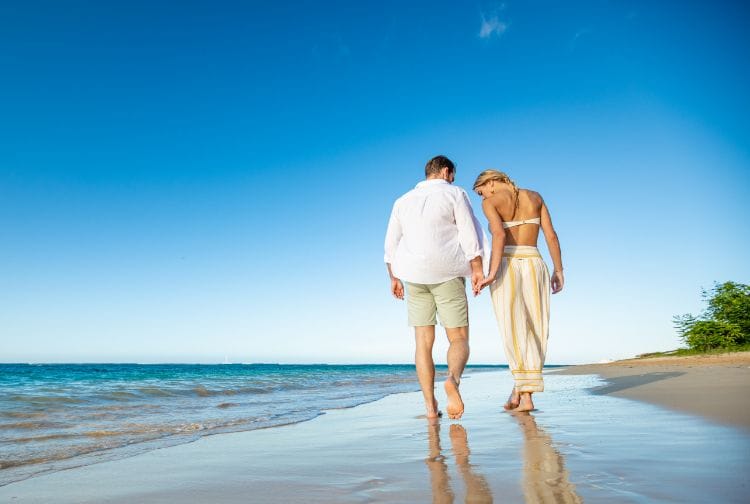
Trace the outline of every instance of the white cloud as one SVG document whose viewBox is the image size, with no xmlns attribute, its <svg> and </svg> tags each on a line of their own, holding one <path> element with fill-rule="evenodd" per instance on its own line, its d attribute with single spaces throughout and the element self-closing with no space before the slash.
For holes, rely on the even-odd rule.
<svg viewBox="0 0 750 504">
<path fill-rule="evenodd" d="M 494 16 L 487 18 L 482 14 L 482 22 L 479 33 L 479 37 L 486 39 L 492 37 L 493 35 L 500 36 L 507 30 L 508 24 L 500 20 L 498 16 Z"/>
</svg>

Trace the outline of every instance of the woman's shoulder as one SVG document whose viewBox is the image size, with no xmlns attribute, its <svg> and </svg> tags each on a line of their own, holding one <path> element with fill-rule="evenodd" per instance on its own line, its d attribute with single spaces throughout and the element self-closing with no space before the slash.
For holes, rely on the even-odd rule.
<svg viewBox="0 0 750 504">
<path fill-rule="evenodd" d="M 482 201 L 500 210 L 512 205 L 514 199 L 512 193 L 508 193 L 504 191 L 502 191 L 491 195 Z"/>
<path fill-rule="evenodd" d="M 544 201 L 540 193 L 531 189 L 520 189 L 519 192 L 525 195 L 528 199 L 534 203 L 538 203 L 540 204 Z"/>
</svg>

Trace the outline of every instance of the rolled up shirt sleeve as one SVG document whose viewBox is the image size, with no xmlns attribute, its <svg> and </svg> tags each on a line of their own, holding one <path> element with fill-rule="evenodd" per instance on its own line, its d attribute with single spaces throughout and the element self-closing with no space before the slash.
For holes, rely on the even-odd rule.
<svg viewBox="0 0 750 504">
<path fill-rule="evenodd" d="M 398 218 L 397 209 L 397 202 L 393 207 L 386 232 L 384 248 L 385 249 L 384 262 L 387 263 L 392 264 L 394 260 L 398 246 L 402 236 L 402 229 L 401 224 Z"/>
<path fill-rule="evenodd" d="M 482 255 L 481 245 L 475 225 L 476 218 L 475 218 L 467 195 L 465 191 L 461 190 L 461 193 L 457 199 L 454 212 L 456 223 L 458 230 L 458 240 L 468 262 L 477 257 Z"/>
</svg>

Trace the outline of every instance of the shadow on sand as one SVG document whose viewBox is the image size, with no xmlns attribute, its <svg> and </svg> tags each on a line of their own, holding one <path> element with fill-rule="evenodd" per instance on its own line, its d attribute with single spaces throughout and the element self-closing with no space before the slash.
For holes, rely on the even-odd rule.
<svg viewBox="0 0 750 504">
<path fill-rule="evenodd" d="M 639 386 L 663 380 L 677 377 L 686 374 L 683 372 L 656 372 L 652 373 L 628 376 L 615 377 L 607 379 L 607 385 L 592 388 L 591 392 L 598 395 L 604 395 Z"/>
</svg>

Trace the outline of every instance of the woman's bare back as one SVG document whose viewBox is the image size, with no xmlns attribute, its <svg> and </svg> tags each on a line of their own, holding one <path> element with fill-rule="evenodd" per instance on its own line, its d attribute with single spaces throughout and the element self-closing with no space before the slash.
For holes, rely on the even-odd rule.
<svg viewBox="0 0 750 504">
<path fill-rule="evenodd" d="M 518 195 L 518 203 L 516 207 L 515 197 L 512 193 L 507 197 L 503 198 L 497 202 L 496 207 L 504 223 L 534 219 L 540 219 L 542 215 L 543 200 L 540 194 L 534 191 L 524 189 L 520 189 Z M 532 223 L 522 224 L 511 227 L 505 229 L 506 237 L 505 245 L 536 246 L 540 230 L 540 226 L 538 222 Z"/>
</svg>

